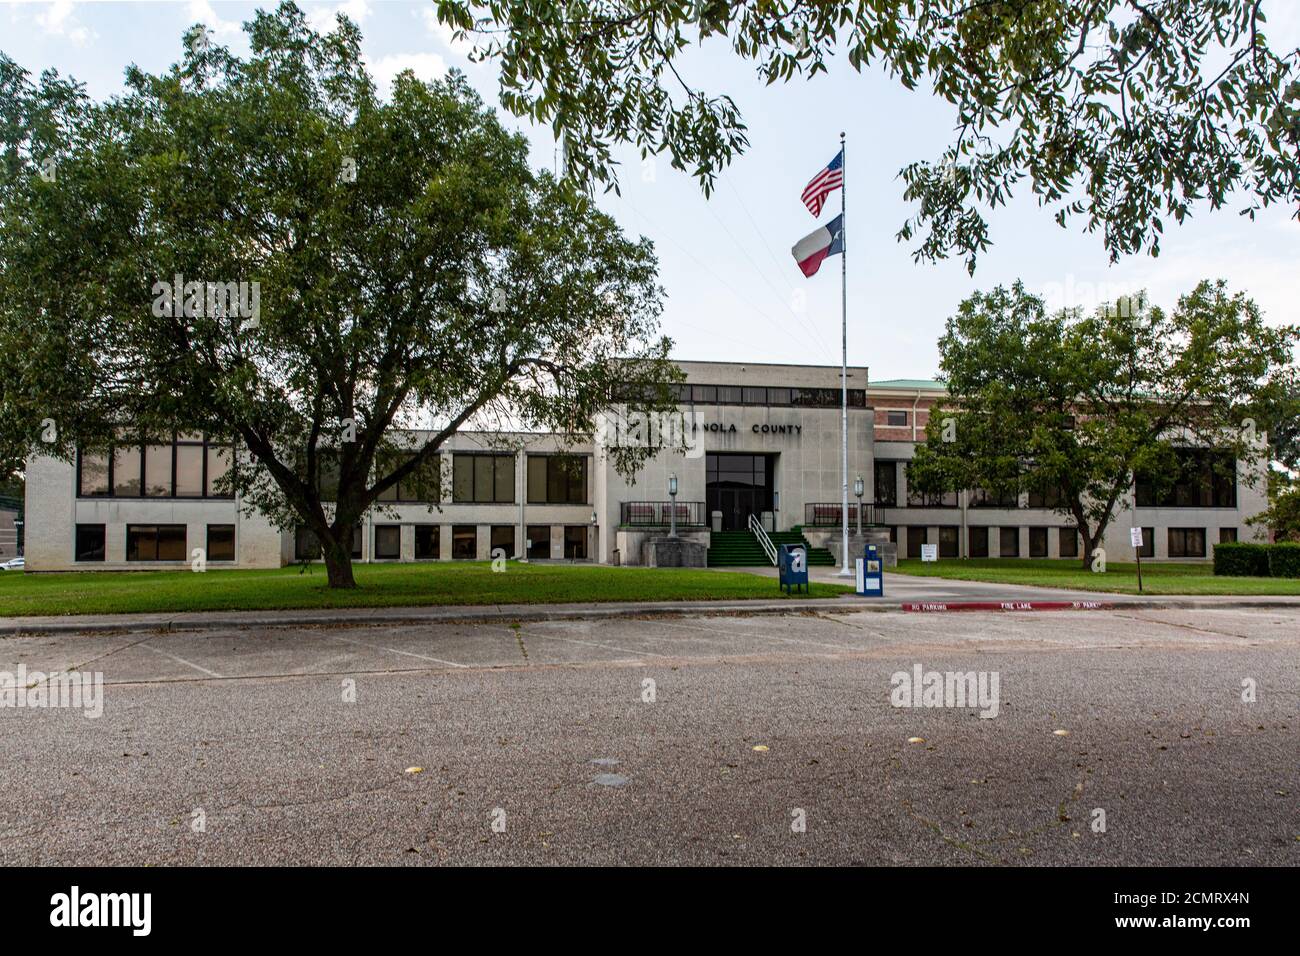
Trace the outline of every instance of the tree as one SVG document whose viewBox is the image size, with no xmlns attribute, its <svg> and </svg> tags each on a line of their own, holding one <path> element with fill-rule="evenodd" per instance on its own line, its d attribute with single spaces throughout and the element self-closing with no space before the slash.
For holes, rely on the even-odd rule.
<svg viewBox="0 0 1300 956">
<path fill-rule="evenodd" d="M 683 55 L 692 45 L 727 46 L 769 83 L 826 73 L 828 60 L 841 51 L 855 71 L 878 67 L 909 89 L 927 87 L 954 107 L 956 135 L 939 157 L 904 167 L 905 195 L 919 210 L 898 232 L 901 241 L 924 236 L 914 253 L 919 260 L 964 255 L 970 270 L 989 243 L 985 214 L 1025 184 L 1060 223 L 1084 215 L 1088 231 L 1101 230 L 1112 258 L 1146 249 L 1156 255 L 1166 218 L 1181 222 L 1202 201 L 1215 209 L 1244 195 L 1244 213 L 1276 201 L 1294 206 L 1300 197 L 1300 49 L 1280 56 L 1269 49 L 1261 0 L 983 0 L 868 0 L 861 2 L 678 0 L 434 0 L 441 21 L 478 41 L 476 56 L 499 62 L 502 105 L 563 135 L 573 176 L 616 185 L 611 145 L 632 142 L 645 154 L 667 150 L 674 167 L 692 171 L 707 193 L 719 171 L 747 148 L 746 128 L 733 99 L 694 87 L 684 75 Z"/>
<path fill-rule="evenodd" d="M 427 84 L 404 72 L 382 100 L 362 63 L 359 30 L 343 17 L 328 35 L 312 31 L 298 7 L 288 2 L 246 24 L 252 54 L 242 61 L 194 27 L 186 34 L 183 60 L 162 76 L 127 70 L 128 93 L 100 104 L 49 73 L 34 87 L 9 59 L 1 60 L 5 176 L 0 199 L 0 335 L 22 343 L 20 389 L 4 391 L 5 434 L 20 435 L 27 449 L 61 455 L 177 431 L 201 431 L 234 439 L 243 450 L 227 484 L 280 528 L 302 523 L 321 541 L 331 587 L 355 587 L 349 556 L 353 525 L 399 481 L 439 501 L 438 450 L 461 425 L 500 420 L 522 430 L 554 429 L 568 445 L 587 437 L 615 387 L 634 390 L 646 409 L 668 407 L 669 341 L 656 333 L 661 296 L 651 244 L 628 239 L 579 192 L 527 167 L 525 139 L 507 132 L 457 72 Z M 611 448 L 614 467 L 629 473 L 650 448 Z M 57 422 L 57 439 L 42 444 L 38 424 L 47 417 Z M 395 428 L 431 422 L 415 441 L 402 441 Z"/>
<path fill-rule="evenodd" d="M 1266 528 L 1276 541 L 1287 541 L 1300 542 L 1300 483 L 1279 471 L 1270 474 L 1269 501 L 1268 509 L 1249 519 L 1247 523 Z"/>
<path fill-rule="evenodd" d="M 1245 479 L 1263 481 L 1270 450 L 1246 419 L 1258 395 L 1293 377 L 1292 355 L 1300 328 L 1266 326 L 1256 305 L 1242 294 L 1229 294 L 1224 283 L 1203 281 L 1170 311 L 1148 306 L 1143 297 L 1123 299 L 1088 315 L 1077 309 L 1048 314 L 1041 299 L 1027 293 L 1021 284 L 973 295 L 961 304 L 940 341 L 940 365 L 950 398 L 931 412 L 926 437 L 909 466 L 909 478 L 923 491 L 984 488 L 998 497 L 1031 490 L 1073 521 L 1085 543 L 1083 564 L 1101 541 L 1121 499 L 1141 475 L 1158 496 L 1179 478 L 1178 445 L 1225 450 L 1245 464 Z"/>
</svg>

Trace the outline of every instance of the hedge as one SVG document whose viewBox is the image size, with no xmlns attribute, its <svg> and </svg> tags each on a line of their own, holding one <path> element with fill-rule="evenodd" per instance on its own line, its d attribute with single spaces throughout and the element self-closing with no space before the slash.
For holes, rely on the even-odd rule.
<svg viewBox="0 0 1300 956">
<path fill-rule="evenodd" d="M 1300 544 L 1287 542 L 1273 544 L 1242 542 L 1230 542 L 1215 545 L 1213 555 L 1214 574 L 1220 576 L 1288 577 L 1300 577 Z"/>
<path fill-rule="evenodd" d="M 1273 577 L 1300 577 L 1300 543 L 1288 542 L 1281 542 L 1269 546 L 1269 564 L 1270 572 Z"/>
</svg>

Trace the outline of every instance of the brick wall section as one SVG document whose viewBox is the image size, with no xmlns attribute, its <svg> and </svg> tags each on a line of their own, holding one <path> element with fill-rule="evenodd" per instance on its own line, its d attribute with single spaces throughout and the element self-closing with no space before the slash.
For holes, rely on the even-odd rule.
<svg viewBox="0 0 1300 956">
<path fill-rule="evenodd" d="M 875 441 L 913 441 L 913 399 L 902 395 L 895 397 L 868 394 L 868 405 L 875 410 Z M 915 405 L 915 440 L 924 441 L 931 408 L 936 404 L 938 399 L 923 397 Z M 899 427 L 887 425 L 889 411 L 906 412 L 908 425 Z"/>
</svg>

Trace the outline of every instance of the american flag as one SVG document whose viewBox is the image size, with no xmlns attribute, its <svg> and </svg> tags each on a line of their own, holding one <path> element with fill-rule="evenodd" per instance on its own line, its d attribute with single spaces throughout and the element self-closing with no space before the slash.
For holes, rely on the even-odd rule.
<svg viewBox="0 0 1300 956">
<path fill-rule="evenodd" d="M 827 196 L 843 184 L 843 149 L 831 162 L 812 179 L 803 191 L 802 200 L 814 217 L 819 216 Z"/>
</svg>

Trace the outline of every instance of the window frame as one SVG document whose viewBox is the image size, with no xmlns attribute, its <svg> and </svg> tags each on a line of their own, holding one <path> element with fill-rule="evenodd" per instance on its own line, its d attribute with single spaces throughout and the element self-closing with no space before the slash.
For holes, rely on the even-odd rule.
<svg viewBox="0 0 1300 956">
<path fill-rule="evenodd" d="M 210 463 L 212 453 L 227 450 L 230 455 L 230 467 L 235 467 L 234 443 L 217 440 L 207 434 L 196 440 L 182 437 L 182 433 L 173 433 L 170 441 L 150 440 L 142 437 L 133 441 L 114 442 L 102 453 L 106 463 L 105 493 L 89 494 L 84 491 L 84 460 L 88 453 L 85 449 L 77 448 L 75 474 L 75 498 L 93 500 L 106 498 L 128 500 L 234 500 L 235 494 L 219 494 L 211 491 L 212 481 Z M 177 494 L 177 449 L 182 446 L 202 448 L 201 493 L 197 494 Z M 146 482 L 149 477 L 147 463 L 149 447 L 170 448 L 170 470 L 169 491 L 165 494 L 148 494 Z M 135 493 L 117 493 L 118 473 L 117 455 L 120 450 L 134 453 L 134 461 L 138 463 L 137 487 Z"/>
<path fill-rule="evenodd" d="M 74 563 L 101 563 L 107 560 L 107 536 L 105 523 L 86 522 L 74 524 L 74 552 L 73 557 Z M 82 529 L 93 529 L 98 528 L 99 539 L 98 557 L 82 557 L 83 550 L 81 544 Z"/>
<path fill-rule="evenodd" d="M 124 561 L 136 563 L 182 563 L 189 559 L 188 544 L 188 525 L 177 523 L 127 523 L 126 528 L 126 537 Z M 173 532 L 178 528 L 181 532 L 181 558 L 159 557 L 164 530 Z M 144 529 L 153 529 L 153 557 L 132 557 L 133 539 L 141 535 Z M 137 542 L 137 554 L 139 549 Z"/>
<path fill-rule="evenodd" d="M 516 482 L 517 478 L 515 463 L 516 457 L 514 453 L 489 452 L 485 451 L 452 451 L 452 504 L 517 504 Z M 510 461 L 510 469 L 511 479 L 509 483 L 510 497 L 505 500 L 497 497 L 497 459 L 506 459 Z M 457 464 L 462 458 L 470 462 L 469 497 L 461 497 L 458 489 Z M 490 461 L 488 478 L 492 489 L 490 498 L 478 498 L 480 460 Z"/>
<path fill-rule="evenodd" d="M 224 561 L 233 562 L 237 560 L 237 550 L 238 542 L 236 525 L 232 523 L 221 523 L 217 524 L 207 524 L 205 528 L 205 556 L 208 561 Z M 219 529 L 230 528 L 230 557 L 215 557 L 213 553 L 212 540 L 214 528 Z"/>
</svg>

